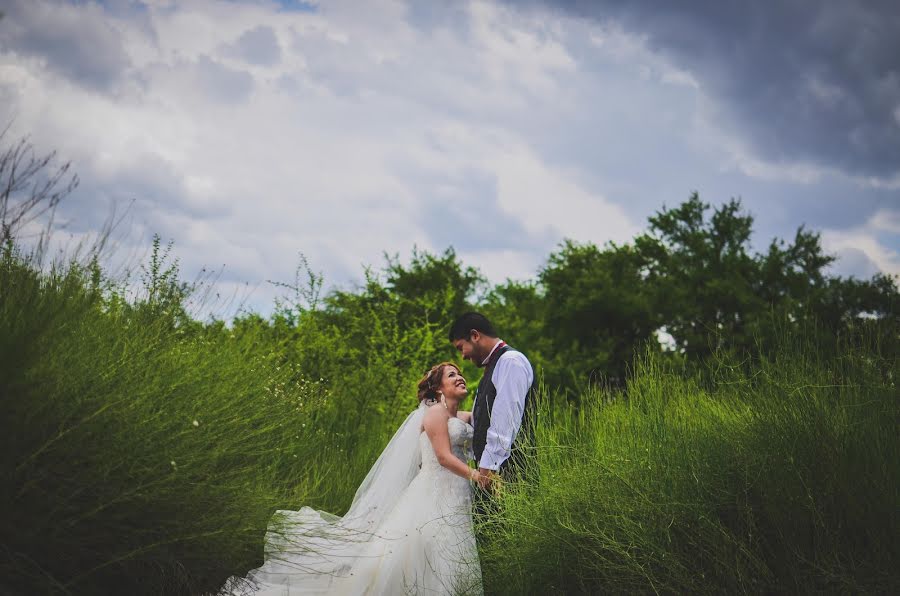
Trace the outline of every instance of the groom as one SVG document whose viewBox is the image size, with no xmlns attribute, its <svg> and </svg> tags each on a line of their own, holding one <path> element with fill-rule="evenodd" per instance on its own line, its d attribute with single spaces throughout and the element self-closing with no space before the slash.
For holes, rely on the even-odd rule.
<svg viewBox="0 0 900 596">
<path fill-rule="evenodd" d="M 450 328 L 449 339 L 461 356 L 486 369 L 478 387 L 472 409 L 472 424 L 474 428 L 473 449 L 476 462 L 482 475 L 481 488 L 488 492 L 498 475 L 504 480 L 511 480 L 523 472 L 524 456 L 520 444 L 523 437 L 531 438 L 535 404 L 535 385 L 533 368 L 525 356 L 502 341 L 489 320 L 481 313 L 469 312 L 459 317 Z"/>
</svg>

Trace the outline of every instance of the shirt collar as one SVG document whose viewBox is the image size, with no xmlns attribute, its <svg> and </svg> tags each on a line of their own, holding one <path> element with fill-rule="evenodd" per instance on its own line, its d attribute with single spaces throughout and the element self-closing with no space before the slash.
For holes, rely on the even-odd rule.
<svg viewBox="0 0 900 596">
<path fill-rule="evenodd" d="M 489 362 L 494 352 L 500 347 L 506 343 L 503 340 L 498 338 L 496 343 L 491 350 L 487 357 L 482 361 L 481 365 L 484 366 Z"/>
</svg>

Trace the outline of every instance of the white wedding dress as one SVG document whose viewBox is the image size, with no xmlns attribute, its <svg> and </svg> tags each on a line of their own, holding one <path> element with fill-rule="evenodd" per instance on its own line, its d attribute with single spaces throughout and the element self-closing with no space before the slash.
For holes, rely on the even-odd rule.
<svg viewBox="0 0 900 596">
<path fill-rule="evenodd" d="M 439 465 L 428 436 L 420 430 L 426 407 L 423 403 L 407 419 L 394 436 L 358 490 L 346 515 L 339 517 L 305 507 L 297 511 L 277 511 L 265 539 L 265 563 L 242 579 L 231 577 L 219 594 L 291 595 L 300 594 L 359 594 L 382 595 L 411 594 L 482 594 L 481 575 L 473 529 L 471 507 L 472 492 L 469 481 Z M 471 456 L 472 427 L 458 418 L 449 418 L 448 427 L 452 453 L 465 463 Z"/>
</svg>

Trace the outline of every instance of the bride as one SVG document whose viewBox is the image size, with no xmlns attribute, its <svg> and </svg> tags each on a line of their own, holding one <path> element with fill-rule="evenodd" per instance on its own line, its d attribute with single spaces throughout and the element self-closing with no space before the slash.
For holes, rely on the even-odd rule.
<svg viewBox="0 0 900 596">
<path fill-rule="evenodd" d="M 472 440 L 471 413 L 457 410 L 467 391 L 466 382 L 456 364 L 445 362 L 433 367 L 418 384 L 419 405 L 399 428 L 360 486 L 344 518 L 304 507 L 298 511 L 277 511 L 265 539 L 265 563 L 244 578 L 230 577 L 219 594 L 287 595 L 292 594 L 482 594 L 481 574 L 472 524 L 470 482 L 485 482 L 478 471 L 468 467 Z"/>
</svg>

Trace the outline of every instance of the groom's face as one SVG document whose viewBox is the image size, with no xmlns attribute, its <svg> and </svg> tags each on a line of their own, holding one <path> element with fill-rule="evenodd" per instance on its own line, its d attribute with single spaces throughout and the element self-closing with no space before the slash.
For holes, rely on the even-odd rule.
<svg viewBox="0 0 900 596">
<path fill-rule="evenodd" d="M 460 354 L 464 360 L 469 360 L 479 366 L 481 365 L 481 360 L 479 346 L 477 342 L 477 334 L 473 334 L 469 339 L 460 339 L 454 340 L 453 344 L 455 348 Z"/>
<path fill-rule="evenodd" d="M 463 339 L 456 339 L 453 343 L 456 350 L 460 353 L 464 360 L 472 360 L 472 356 L 474 345 L 470 341 Z"/>
</svg>

